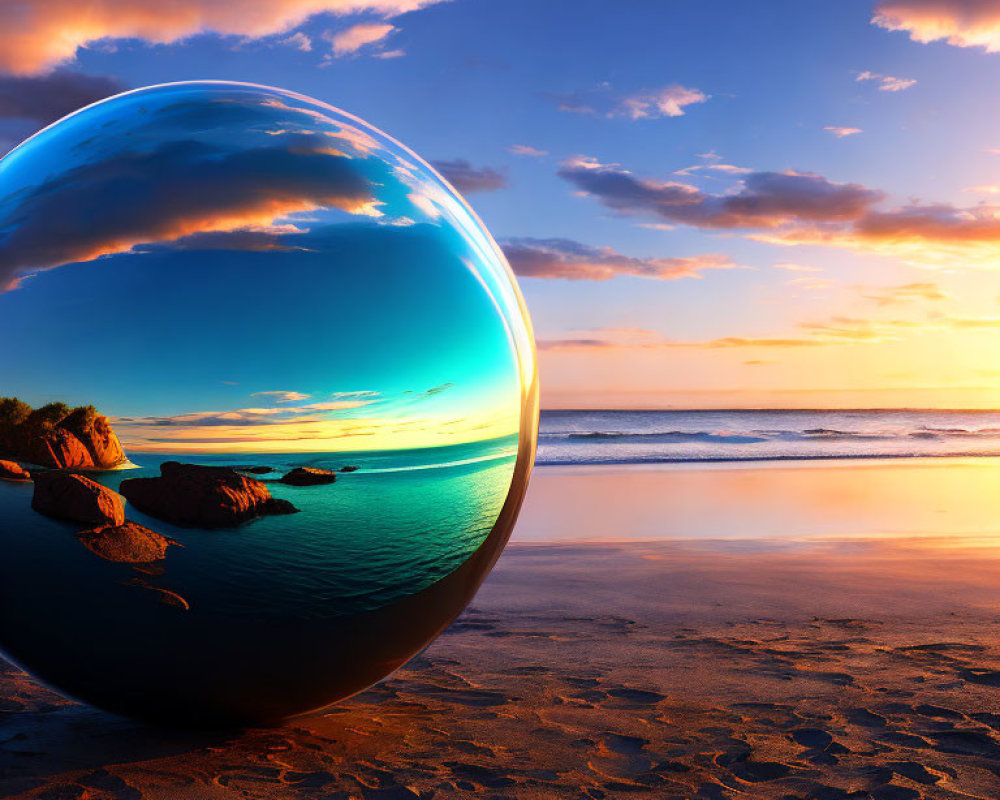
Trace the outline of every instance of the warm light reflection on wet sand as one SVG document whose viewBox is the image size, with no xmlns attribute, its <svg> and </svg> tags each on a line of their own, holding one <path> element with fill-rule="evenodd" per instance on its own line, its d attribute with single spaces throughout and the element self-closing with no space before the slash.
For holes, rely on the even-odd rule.
<svg viewBox="0 0 1000 800">
<path fill-rule="evenodd" d="M 969 459 L 924 459 L 908 461 L 814 461 L 741 464 L 590 467 L 544 467 L 536 469 L 514 540 L 522 542 L 641 539 L 740 539 L 785 541 L 853 538 L 920 537 L 952 548 L 973 539 L 977 547 L 1000 544 L 1000 458 Z"/>
</svg>

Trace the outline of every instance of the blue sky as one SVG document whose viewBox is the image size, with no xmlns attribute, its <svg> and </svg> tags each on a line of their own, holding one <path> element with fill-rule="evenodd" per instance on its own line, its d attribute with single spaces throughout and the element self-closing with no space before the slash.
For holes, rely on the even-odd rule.
<svg viewBox="0 0 1000 800">
<path fill-rule="evenodd" d="M 543 403 L 548 406 L 837 405 L 996 405 L 1000 222 L 995 222 L 1000 142 L 995 106 L 1000 68 L 1000 11 L 984 0 L 873 0 L 820 3 L 713 0 L 662 2 L 455 0 L 449 2 L 308 0 L 162 4 L 58 1 L 20 4 L 22 37 L 1 34 L 0 134 L 12 142 L 35 128 L 51 108 L 36 109 L 47 91 L 69 101 L 123 87 L 202 77 L 258 82 L 304 93 L 360 116 L 440 165 L 507 250 L 533 316 L 540 344 Z M 50 43 L 68 31 L 80 41 L 72 55 Z M 82 8 L 88 12 L 88 33 L 72 27 Z"/>
</svg>

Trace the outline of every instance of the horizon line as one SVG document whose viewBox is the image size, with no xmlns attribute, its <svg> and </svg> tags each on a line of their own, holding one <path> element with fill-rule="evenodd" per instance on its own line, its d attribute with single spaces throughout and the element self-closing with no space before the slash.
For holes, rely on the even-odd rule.
<svg viewBox="0 0 1000 800">
<path fill-rule="evenodd" d="M 709 407 L 573 407 L 541 408 L 541 413 L 562 412 L 578 413 L 589 412 L 717 412 L 785 412 L 790 411 L 813 412 L 866 412 L 889 411 L 926 412 L 999 413 L 1000 408 L 986 407 L 945 407 L 923 406 L 891 406 L 855 407 L 851 406 L 829 407 L 780 407 L 776 406 L 764 407 L 731 407 L 713 406 Z"/>
</svg>

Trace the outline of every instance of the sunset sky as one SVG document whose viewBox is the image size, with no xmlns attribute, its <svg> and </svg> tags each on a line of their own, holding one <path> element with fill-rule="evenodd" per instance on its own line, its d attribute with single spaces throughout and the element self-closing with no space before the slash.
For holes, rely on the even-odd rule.
<svg viewBox="0 0 1000 800">
<path fill-rule="evenodd" d="M 262 83 L 303 93 L 358 115 L 415 149 L 464 193 L 508 255 L 531 309 L 539 348 L 543 407 L 1000 407 L 1000 4 L 986 0 L 909 0 L 747 3 L 742 0 L 246 0 L 132 0 L 16 0 L 0 8 L 0 149 L 5 149 L 64 113 L 119 90 L 168 81 L 211 78 Z"/>
</svg>

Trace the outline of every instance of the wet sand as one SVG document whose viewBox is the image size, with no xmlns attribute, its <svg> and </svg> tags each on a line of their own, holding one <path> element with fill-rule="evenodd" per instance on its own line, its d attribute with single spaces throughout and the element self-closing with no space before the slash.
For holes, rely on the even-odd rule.
<svg viewBox="0 0 1000 800">
<path fill-rule="evenodd" d="M 994 477 L 983 471 L 973 480 L 955 463 L 946 480 L 911 467 L 877 467 L 878 477 L 824 469 L 773 470 L 756 484 L 744 521 L 761 535 L 668 540 L 531 542 L 545 526 L 564 539 L 608 539 L 601 517 L 581 515 L 580 506 L 595 502 L 582 473 L 539 470 L 519 535 L 466 613 L 424 653 L 386 682 L 327 712 L 274 729 L 186 734 L 143 727 L 63 700 L 11 666 L 0 671 L 0 796 L 63 798 L 522 798 L 919 798 L 997 797 L 1000 775 L 1000 538 L 975 534 L 973 523 L 985 527 L 991 502 L 979 495 Z M 849 525 L 836 535 L 825 529 L 823 506 L 835 500 L 859 513 L 868 501 L 847 502 L 853 490 L 887 483 L 911 484 L 910 507 L 959 500 L 963 490 L 984 518 L 976 523 L 967 508 L 942 508 L 945 523 L 963 514 L 962 535 L 941 535 L 931 523 L 866 537 Z M 746 480 L 734 471 L 658 471 L 639 480 L 625 470 L 603 473 L 604 501 L 646 482 L 642 502 L 666 508 L 671 495 L 689 510 L 698 504 L 691 482 L 704 483 L 704 501 L 732 516 L 727 494 Z M 818 498 L 809 535 L 795 536 L 761 519 L 762 509 L 787 492 L 791 481 L 799 486 L 789 514 L 808 518 L 809 498 Z M 585 500 L 563 509 L 551 507 L 575 482 Z"/>
</svg>

